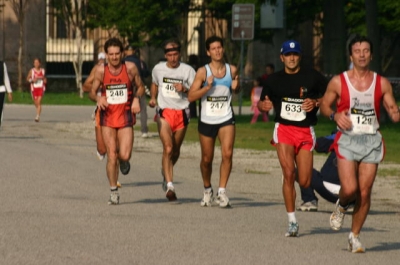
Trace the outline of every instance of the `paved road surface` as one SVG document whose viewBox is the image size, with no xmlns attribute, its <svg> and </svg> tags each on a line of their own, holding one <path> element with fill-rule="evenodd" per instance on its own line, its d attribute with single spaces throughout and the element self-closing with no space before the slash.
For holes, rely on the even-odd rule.
<svg viewBox="0 0 400 265">
<path fill-rule="evenodd" d="M 132 168 L 129 175 L 119 177 L 124 187 L 120 190 L 121 204 L 117 206 L 107 206 L 109 193 L 105 172 L 105 161 L 98 161 L 94 155 L 95 141 L 81 135 L 92 133 L 92 126 L 87 126 L 93 107 L 45 106 L 40 123 L 34 123 L 34 106 L 6 105 L 3 127 L 0 131 L 0 264 L 142 264 L 146 265 L 157 264 L 241 264 L 399 264 L 400 252 L 400 219 L 399 200 L 375 200 L 362 233 L 362 241 L 367 248 L 367 254 L 351 254 L 346 251 L 346 240 L 350 227 L 350 216 L 346 217 L 343 231 L 337 232 L 330 231 L 328 219 L 333 206 L 321 200 L 319 213 L 297 213 L 300 226 L 300 238 L 284 238 L 287 220 L 282 199 L 279 174 L 245 174 L 234 168 L 228 188 L 228 193 L 233 207 L 229 209 L 201 208 L 202 186 L 199 170 L 199 153 L 183 152 L 175 171 L 176 186 L 179 203 L 167 203 L 161 188 L 160 166 L 161 148 L 157 138 L 135 140 L 135 150 L 131 160 Z M 213 176 L 213 185 L 217 188 L 217 177 Z M 213 172 L 219 171 L 217 163 Z M 394 184 L 399 190 L 399 182 Z M 271 158 L 262 156 L 261 160 Z"/>
</svg>

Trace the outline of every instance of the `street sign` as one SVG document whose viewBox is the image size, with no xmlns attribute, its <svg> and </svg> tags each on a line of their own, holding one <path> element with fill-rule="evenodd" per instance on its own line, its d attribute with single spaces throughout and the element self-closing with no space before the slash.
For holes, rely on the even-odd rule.
<svg viewBox="0 0 400 265">
<path fill-rule="evenodd" d="M 232 40 L 252 40 L 254 37 L 254 16 L 255 8 L 254 4 L 233 4 L 232 9 Z"/>
</svg>

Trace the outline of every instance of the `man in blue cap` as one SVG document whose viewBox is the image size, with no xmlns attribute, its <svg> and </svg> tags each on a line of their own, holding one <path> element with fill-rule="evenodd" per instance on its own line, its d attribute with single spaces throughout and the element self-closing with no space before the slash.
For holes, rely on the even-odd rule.
<svg viewBox="0 0 400 265">
<path fill-rule="evenodd" d="M 299 226 L 295 214 L 295 207 L 296 193 L 294 184 L 296 179 L 296 167 L 298 172 L 298 182 L 301 187 L 307 187 L 310 185 L 313 166 L 313 152 L 316 138 L 313 127 L 317 122 L 317 113 L 321 99 L 327 87 L 327 80 L 322 74 L 313 69 L 306 69 L 300 66 L 301 57 L 302 51 L 299 43 L 294 40 L 287 40 L 282 45 L 280 58 L 284 65 L 284 69 L 273 74 L 265 81 L 258 105 L 259 110 L 265 112 L 275 108 L 275 127 L 271 143 L 276 147 L 278 157 L 282 169 L 283 179 L 283 183 L 282 190 L 289 222 L 288 229 L 285 236 L 290 237 L 294 237 L 298 236 Z"/>
</svg>

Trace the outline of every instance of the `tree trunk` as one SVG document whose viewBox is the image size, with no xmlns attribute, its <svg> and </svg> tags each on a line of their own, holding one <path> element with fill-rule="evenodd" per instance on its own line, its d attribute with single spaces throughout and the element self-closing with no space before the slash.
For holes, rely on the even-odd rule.
<svg viewBox="0 0 400 265">
<path fill-rule="evenodd" d="M 346 30 L 345 23 L 344 4 L 344 0 L 339 0 L 333 1 L 329 0 L 325 0 L 323 4 L 323 12 L 324 16 L 323 19 L 324 23 L 322 52 L 323 56 L 323 71 L 327 74 L 335 75 L 347 69 L 347 63 L 346 56 L 347 58 L 346 47 Z"/>
<path fill-rule="evenodd" d="M 18 91 L 22 92 L 23 91 L 22 80 L 22 65 L 23 53 L 22 55 L 23 49 L 23 39 L 24 35 L 23 24 L 23 19 L 20 23 L 19 38 L 18 60 Z"/>
<path fill-rule="evenodd" d="M 366 17 L 367 33 L 372 42 L 374 47 L 375 47 L 373 51 L 373 60 L 371 61 L 370 68 L 374 71 L 381 73 L 381 59 L 380 48 L 381 44 L 380 40 L 380 36 L 378 20 L 378 9 L 377 0 L 367 0 L 365 1 L 366 13 Z"/>
</svg>

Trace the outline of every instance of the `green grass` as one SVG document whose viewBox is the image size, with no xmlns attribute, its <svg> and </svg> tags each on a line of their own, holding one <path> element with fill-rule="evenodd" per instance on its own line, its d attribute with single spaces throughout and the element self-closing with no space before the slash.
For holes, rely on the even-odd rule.
<svg viewBox="0 0 400 265">
<path fill-rule="evenodd" d="M 83 98 L 80 98 L 78 92 L 60 93 L 49 92 L 49 93 L 46 92 L 42 99 L 42 104 L 45 105 L 95 105 L 88 97 L 89 94 L 85 93 Z M 18 104 L 33 104 L 33 101 L 30 92 L 22 92 L 14 91 L 13 94 L 13 102 L 11 103 Z"/>
<path fill-rule="evenodd" d="M 251 115 L 236 116 L 236 134 L 235 147 L 238 148 L 258 150 L 276 150 L 271 146 L 270 142 L 274 127 L 274 122 L 259 122 L 255 124 L 250 124 L 251 119 Z M 390 121 L 380 126 L 381 130 L 386 146 L 385 163 L 400 163 L 400 157 L 397 152 L 400 148 L 399 134 L 400 128 L 400 123 L 394 124 Z M 80 98 L 78 92 L 70 93 L 46 93 L 41 102 L 45 105 L 95 105 L 89 98 L 87 94 L 84 94 L 84 98 Z M 330 134 L 335 128 L 335 124 L 324 117 L 320 117 L 317 126 L 315 126 L 315 130 L 317 137 Z M 190 123 L 185 139 L 187 141 L 194 142 L 198 141 L 197 124 L 197 119 L 193 118 Z M 18 104 L 32 104 L 30 93 L 24 92 L 13 92 L 13 103 Z M 156 124 L 152 123 L 148 125 L 151 132 L 157 132 Z M 243 99 L 243 106 L 249 106 L 249 99 Z M 236 100 L 233 104 L 237 104 Z"/>
<path fill-rule="evenodd" d="M 270 143 L 273 134 L 274 122 L 267 122 L 265 123 L 260 121 L 255 124 L 250 124 L 252 116 L 250 115 L 244 115 L 240 116 L 236 116 L 236 132 L 235 147 L 239 148 L 257 150 L 276 150 Z M 381 132 L 384 138 L 386 148 L 386 152 L 384 162 L 387 163 L 400 163 L 400 157 L 397 153 L 400 148 L 400 141 L 398 140 L 400 128 L 400 123 L 394 124 L 390 122 L 381 126 Z M 336 128 L 335 123 L 324 117 L 319 117 L 319 121 L 315 128 L 315 132 L 317 137 L 328 135 Z M 186 135 L 185 140 L 191 142 L 198 141 L 197 122 L 197 118 L 192 118 L 189 125 Z M 157 132 L 156 124 L 151 124 L 149 127 L 152 132 Z"/>
</svg>

